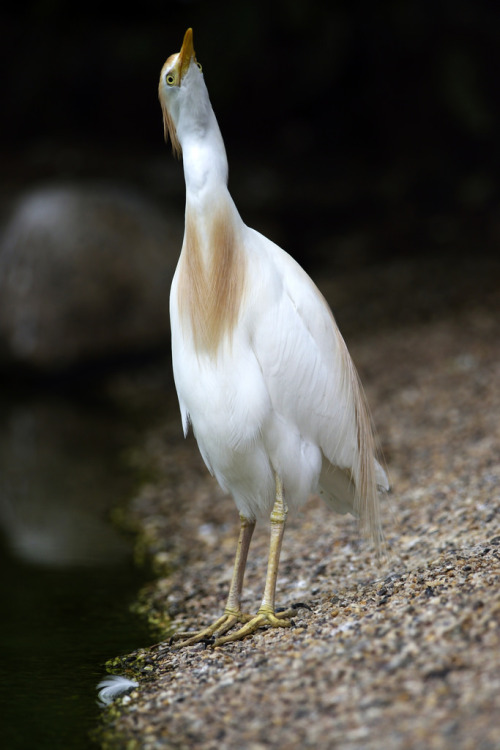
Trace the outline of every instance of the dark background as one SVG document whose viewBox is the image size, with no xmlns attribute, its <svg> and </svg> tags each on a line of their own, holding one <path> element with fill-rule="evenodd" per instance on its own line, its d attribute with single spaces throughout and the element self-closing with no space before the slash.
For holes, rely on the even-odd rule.
<svg viewBox="0 0 500 750">
<path fill-rule="evenodd" d="M 500 231 L 498 216 L 498 142 L 500 49 L 500 13 L 497 3 L 483 0 L 374 2 L 365 1 L 225 2 L 156 2 L 146 0 L 131 6 L 108 3 L 71 4 L 54 0 L 23 3 L 22 8 L 3 15 L 0 43 L 4 68 L 2 92 L 2 151 L 4 194 L 48 177 L 106 177 L 137 182 L 146 190 L 159 191 L 161 168 L 170 169 L 171 156 L 162 143 L 161 113 L 157 100 L 157 76 L 166 57 L 180 48 L 185 28 L 193 26 L 195 46 L 228 150 L 234 198 L 248 224 L 273 218 L 281 244 L 308 265 L 325 260 L 324 244 L 332 233 L 366 230 L 371 237 L 360 255 L 329 247 L 327 255 L 339 264 L 368 263 L 390 256 L 448 253 L 455 257 L 496 252 Z M 178 203 L 182 203 L 182 181 L 170 171 L 179 184 Z"/>
<path fill-rule="evenodd" d="M 444 357 L 452 373 L 468 372 L 479 409 L 488 409 L 480 376 L 482 335 L 487 353 L 497 329 L 500 294 L 499 132 L 500 6 L 498 0 L 281 0 L 213 0 L 122 3 L 28 0 L 0 13 L 1 118 L 0 123 L 0 235 L 18 197 L 53 182 L 77 187 L 102 181 L 135 188 L 182 230 L 184 187 L 181 167 L 165 145 L 156 85 L 165 59 L 180 48 L 186 27 L 193 26 L 195 47 L 229 154 L 231 192 L 244 220 L 283 246 L 307 268 L 326 294 L 350 347 L 355 335 L 366 333 L 373 348 L 360 369 L 364 384 L 379 382 L 379 408 L 390 388 L 399 389 L 390 434 L 381 447 L 397 472 L 429 471 L 429 455 L 452 437 L 456 449 L 453 472 L 463 449 L 454 413 L 444 420 L 448 401 L 431 416 L 420 409 L 433 410 L 433 389 L 418 397 L 418 378 Z M 35 357 L 19 363 L 10 349 L 2 362 L 2 331 L 0 335 L 0 542 L 13 547 L 18 531 L 36 533 L 38 521 L 66 543 L 67 527 L 50 519 L 68 520 L 82 537 L 81 510 L 106 508 L 128 495 L 98 436 L 111 434 L 113 450 L 134 445 L 126 462 L 158 449 L 143 436 L 154 424 L 174 418 L 180 441 L 181 429 L 168 368 L 168 325 L 158 331 L 162 359 L 154 359 L 152 376 L 141 358 L 129 381 L 114 369 L 124 361 L 111 359 L 110 380 L 100 350 L 60 371 L 60 360 L 41 369 Z M 21 734 L 56 726 L 63 743 L 73 735 L 75 748 L 86 747 L 84 730 L 74 717 L 68 699 L 93 723 L 97 663 L 118 651 L 115 619 L 101 620 L 118 612 L 124 572 L 117 568 L 116 579 L 99 572 L 100 587 L 87 575 L 33 572 L 11 556 L 5 582 L 22 582 L 23 607 L 13 602 L 13 616 L 4 620 L 3 641 L 18 669 L 17 682 L 5 673 L 10 697 L 3 719 Z M 106 273 L 92 266 L 97 253 L 87 254 L 92 273 L 102 276 L 108 319 L 97 320 L 100 310 L 89 289 L 85 313 L 72 320 L 71 290 L 79 287 L 78 270 L 89 270 L 71 242 L 80 265 L 64 291 L 67 269 L 54 275 L 62 316 L 69 319 L 67 338 L 103 330 L 111 349 L 123 307 L 114 307 Z M 424 321 L 406 345 L 378 346 L 377 332 Z M 60 587 L 69 580 L 86 608 L 80 633 L 75 618 L 74 597 Z M 38 279 L 39 244 L 28 242 L 24 259 Z M 56 740 L 23 735 L 19 747 L 55 747 Z M 429 336 L 433 320 L 457 315 L 458 324 Z M 399 437 L 404 431 L 426 436 L 421 425 L 432 425 L 431 445 L 420 448 L 416 436 Z M 114 405 L 89 397 L 95 375 Z M 131 241 L 124 263 L 145 259 L 139 242 Z M 29 300 L 22 300 L 0 320 L 17 322 Z M 64 239 L 42 255 L 47 264 L 65 247 Z M 38 299 L 50 303 L 55 287 L 41 285 Z M 102 590 L 92 608 L 85 594 L 89 586 Z M 30 610 L 35 614 L 53 613 L 46 623 L 25 617 Z M 446 341 L 446 330 L 460 333 L 459 343 Z M 168 287 L 159 313 L 168 315 Z M 92 622 L 98 623 L 101 640 L 97 649 Z M 123 648 L 130 633 L 130 623 L 124 622 Z M 19 527 L 12 530 L 5 520 L 18 517 Z M 58 404 L 53 392 L 73 397 Z M 95 548 L 93 534 L 87 535 L 90 554 Z M 48 601 L 39 608 L 40 590 Z M 167 250 L 177 258 L 177 244 Z M 137 585 L 128 577 L 134 597 Z"/>
</svg>

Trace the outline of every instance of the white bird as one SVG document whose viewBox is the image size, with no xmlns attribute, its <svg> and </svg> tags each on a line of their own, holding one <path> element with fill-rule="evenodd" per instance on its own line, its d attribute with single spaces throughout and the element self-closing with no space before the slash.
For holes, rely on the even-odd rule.
<svg viewBox="0 0 500 750">
<path fill-rule="evenodd" d="M 316 491 L 338 512 L 356 514 L 378 545 L 381 539 L 378 488 L 388 489 L 387 476 L 375 457 L 371 421 L 357 373 L 327 303 L 305 271 L 283 249 L 244 224 L 227 188 L 228 166 L 224 144 L 194 49 L 192 30 L 187 29 L 180 52 L 169 57 L 160 71 L 159 97 L 163 113 L 165 138 L 170 137 L 174 153 L 183 158 L 186 192 L 185 235 L 170 294 L 173 370 L 185 435 L 191 425 L 205 463 L 224 490 L 232 494 L 242 521 L 232 580 L 225 612 L 216 622 L 184 641 L 181 646 L 209 639 L 217 645 L 244 637 L 264 625 L 290 627 L 290 612 L 275 612 L 275 593 L 280 551 L 288 508 L 297 509 Z M 257 518 L 270 517 L 271 535 L 267 575 L 262 603 L 255 617 L 241 612 L 240 603 L 248 550 Z M 231 634 L 224 636 L 238 621 L 243 626 Z"/>
</svg>

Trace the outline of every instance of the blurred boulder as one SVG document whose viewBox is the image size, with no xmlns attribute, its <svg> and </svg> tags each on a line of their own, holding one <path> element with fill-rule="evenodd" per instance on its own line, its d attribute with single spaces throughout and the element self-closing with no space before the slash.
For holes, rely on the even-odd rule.
<svg viewBox="0 0 500 750">
<path fill-rule="evenodd" d="M 143 352 L 167 345 L 169 334 L 168 302 L 170 285 L 182 242 L 183 218 L 175 215 L 165 216 L 155 205 L 132 191 L 115 186 L 66 184 L 43 187 L 25 195 L 18 201 L 0 239 L 0 360 L 4 365 L 20 364 L 49 371 L 96 360 Z"/>
</svg>

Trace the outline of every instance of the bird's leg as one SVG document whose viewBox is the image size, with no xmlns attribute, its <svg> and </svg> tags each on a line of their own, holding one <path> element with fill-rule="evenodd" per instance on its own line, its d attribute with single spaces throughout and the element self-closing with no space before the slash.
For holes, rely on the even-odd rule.
<svg viewBox="0 0 500 750">
<path fill-rule="evenodd" d="M 288 510 L 283 495 L 283 489 L 280 477 L 276 473 L 276 492 L 275 501 L 270 518 L 271 531 L 267 573 L 263 599 L 257 615 L 248 620 L 242 627 L 234 633 L 223 637 L 217 637 L 214 645 L 218 646 L 228 642 L 239 640 L 251 634 L 261 627 L 267 625 L 275 627 L 290 627 L 292 622 L 288 618 L 294 610 L 275 614 L 275 591 L 284 529 Z"/>
<path fill-rule="evenodd" d="M 243 583 L 249 548 L 255 525 L 255 520 L 251 520 L 240 514 L 240 531 L 234 565 L 233 573 L 226 605 L 223 615 L 211 625 L 195 634 L 181 633 L 174 635 L 174 640 L 183 639 L 176 645 L 182 647 L 210 639 L 214 634 L 221 635 L 225 633 L 238 622 L 246 622 L 251 619 L 251 615 L 242 614 L 240 607 Z"/>
<path fill-rule="evenodd" d="M 242 613 L 241 610 L 241 598 L 248 553 L 252 536 L 255 528 L 255 520 L 250 520 L 240 514 L 240 531 L 231 582 L 227 601 L 223 616 L 215 623 L 217 626 L 213 632 L 222 635 L 238 622 L 246 622 L 251 619 L 251 615 Z"/>
<path fill-rule="evenodd" d="M 276 492 L 275 501 L 270 518 L 270 541 L 267 572 L 263 599 L 257 614 L 274 614 L 275 606 L 275 594 L 276 586 L 282 542 L 288 509 L 283 497 L 283 491 L 281 479 L 276 474 Z"/>
</svg>

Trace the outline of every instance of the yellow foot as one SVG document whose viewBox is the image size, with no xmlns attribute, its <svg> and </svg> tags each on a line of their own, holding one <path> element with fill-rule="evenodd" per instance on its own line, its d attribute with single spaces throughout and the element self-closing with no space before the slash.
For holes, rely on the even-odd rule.
<svg viewBox="0 0 500 750">
<path fill-rule="evenodd" d="M 175 633 L 172 639 L 176 648 L 180 648 L 196 644 L 202 642 L 213 644 L 213 639 L 223 635 L 235 625 L 238 623 L 246 623 L 252 620 L 252 616 L 241 612 L 230 612 L 226 611 L 222 616 L 211 625 L 200 631 L 195 633 L 183 632 Z"/>
<path fill-rule="evenodd" d="M 221 637 L 217 636 L 213 644 L 215 646 L 220 646 L 230 642 L 241 640 L 247 636 L 252 634 L 261 627 L 269 626 L 274 627 L 292 627 L 291 615 L 296 614 L 296 609 L 292 609 L 276 613 L 270 611 L 260 610 L 255 616 L 248 619 L 244 625 L 235 632 L 229 635 Z"/>
</svg>

